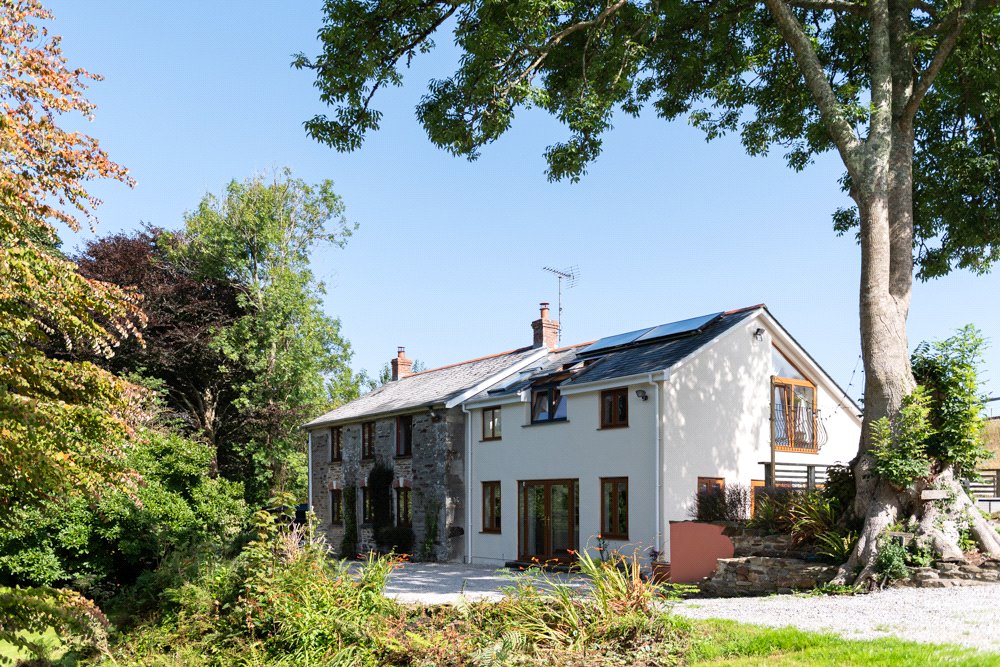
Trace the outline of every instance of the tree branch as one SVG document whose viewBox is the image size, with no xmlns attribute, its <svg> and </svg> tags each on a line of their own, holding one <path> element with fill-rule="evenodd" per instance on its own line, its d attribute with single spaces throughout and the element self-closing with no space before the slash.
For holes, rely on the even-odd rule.
<svg viewBox="0 0 1000 667">
<path fill-rule="evenodd" d="M 967 0 L 960 7 L 943 20 L 941 27 L 947 30 L 931 62 L 919 78 L 910 97 L 901 113 L 901 117 L 907 121 L 912 120 L 920 104 L 951 54 L 965 24 L 969 13 L 972 11 L 974 3 Z"/>
<path fill-rule="evenodd" d="M 849 2 L 845 0 L 786 0 L 786 4 L 797 8 L 822 11 L 825 10 L 846 12 L 854 14 L 864 14 L 864 7 L 854 2 Z"/>
<path fill-rule="evenodd" d="M 502 96 L 505 98 L 515 86 L 534 75 L 553 49 L 567 37 L 582 30 L 602 24 L 615 13 L 627 4 L 627 0 L 619 0 L 609 5 L 593 19 L 576 23 L 565 28 L 548 39 L 543 47 L 538 49 L 536 58 L 505 87 Z"/>
<path fill-rule="evenodd" d="M 775 21 L 780 32 L 793 51 L 801 69 L 809 90 L 849 171 L 857 176 L 859 167 L 857 156 L 861 143 L 837 100 L 831 85 L 808 36 L 789 6 L 782 0 L 763 0 Z"/>
</svg>

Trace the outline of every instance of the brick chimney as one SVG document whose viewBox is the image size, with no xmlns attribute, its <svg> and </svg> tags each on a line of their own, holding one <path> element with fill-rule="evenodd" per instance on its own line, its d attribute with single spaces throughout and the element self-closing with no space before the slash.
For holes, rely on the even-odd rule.
<svg viewBox="0 0 1000 667">
<path fill-rule="evenodd" d="M 413 361 L 406 358 L 405 351 L 405 347 L 399 346 L 397 352 L 397 357 L 391 361 L 392 379 L 394 381 L 404 378 L 412 374 Z"/>
<path fill-rule="evenodd" d="M 554 320 L 549 319 L 549 302 L 542 302 L 540 305 L 540 318 L 532 322 L 533 336 L 533 348 L 541 348 L 543 345 L 549 349 L 553 349 L 557 347 L 559 334 L 559 322 Z"/>
</svg>

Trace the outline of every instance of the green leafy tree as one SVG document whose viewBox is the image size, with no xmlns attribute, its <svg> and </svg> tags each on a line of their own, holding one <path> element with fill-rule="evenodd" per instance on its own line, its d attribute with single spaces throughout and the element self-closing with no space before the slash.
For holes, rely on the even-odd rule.
<svg viewBox="0 0 1000 667">
<path fill-rule="evenodd" d="M 206 196 L 194 212 L 188 214 L 178 247 L 185 257 L 196 263 L 203 277 L 233 282 L 240 287 L 238 302 L 244 314 L 218 332 L 213 342 L 225 357 L 225 363 L 241 369 L 235 404 L 243 427 L 233 439 L 232 456 L 220 461 L 220 470 L 228 477 L 245 481 L 250 502 L 261 505 L 278 489 L 304 491 L 306 476 L 304 442 L 298 426 L 333 401 L 356 394 L 358 381 L 350 370 L 351 347 L 341 335 L 339 321 L 324 314 L 322 307 L 323 286 L 309 269 L 309 253 L 320 244 L 343 247 L 354 228 L 345 220 L 343 205 L 330 180 L 312 186 L 284 171 L 269 181 L 261 177 L 230 183 L 222 197 Z"/>
<path fill-rule="evenodd" d="M 509 129 L 518 109 L 538 106 L 561 120 L 569 135 L 545 150 L 550 179 L 578 179 L 598 156 L 616 113 L 638 115 L 647 109 L 667 120 L 685 116 L 711 138 L 738 132 L 748 153 L 761 156 L 777 146 L 793 169 L 804 169 L 817 154 L 835 149 L 846 167 L 843 182 L 857 208 L 836 212 L 835 227 L 842 232 L 856 228 L 861 248 L 861 340 L 866 376 L 864 429 L 856 470 L 858 483 L 854 511 L 866 521 L 854 554 L 841 573 L 846 579 L 860 563 L 860 580 L 872 580 L 881 533 L 909 510 L 909 500 L 873 472 L 871 424 L 882 417 L 894 417 L 914 388 L 906 332 L 915 259 L 924 278 L 942 275 L 956 267 L 986 272 L 1000 254 L 1000 233 L 997 180 L 1000 153 L 994 128 L 1000 123 L 999 20 L 996 0 L 614 0 L 510 2 L 326 0 L 319 56 L 297 55 L 294 66 L 314 70 L 320 99 L 334 108 L 331 115 L 319 115 L 304 123 L 309 135 L 340 150 L 359 149 L 366 133 L 379 128 L 381 113 L 372 105 L 380 88 L 401 85 L 404 67 L 431 47 L 439 33 L 450 29 L 461 57 L 453 75 L 432 81 L 416 112 L 433 144 L 470 160 Z"/>
</svg>

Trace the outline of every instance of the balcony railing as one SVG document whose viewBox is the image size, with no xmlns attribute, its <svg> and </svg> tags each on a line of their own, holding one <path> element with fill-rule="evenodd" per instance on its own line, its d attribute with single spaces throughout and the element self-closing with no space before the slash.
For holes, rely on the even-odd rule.
<svg viewBox="0 0 1000 667">
<path fill-rule="evenodd" d="M 765 486 L 789 488 L 805 490 L 814 490 L 825 486 L 827 479 L 828 465 L 788 463 L 775 463 L 773 472 L 771 462 L 761 462 L 765 471 Z"/>
<path fill-rule="evenodd" d="M 815 451 L 827 443 L 827 432 L 818 410 L 814 410 L 811 406 L 800 402 L 793 408 L 776 407 L 773 411 L 773 446 L 780 451 L 803 451 L 810 452 Z"/>
</svg>

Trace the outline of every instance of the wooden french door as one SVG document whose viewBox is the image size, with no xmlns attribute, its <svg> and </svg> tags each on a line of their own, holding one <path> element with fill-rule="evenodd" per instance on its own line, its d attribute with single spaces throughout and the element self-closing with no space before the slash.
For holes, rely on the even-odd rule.
<svg viewBox="0 0 1000 667">
<path fill-rule="evenodd" d="M 566 562 L 572 560 L 578 547 L 578 481 L 574 479 L 558 480 L 536 480 L 520 482 L 519 507 L 519 559 L 526 561 L 533 560 Z"/>
</svg>

